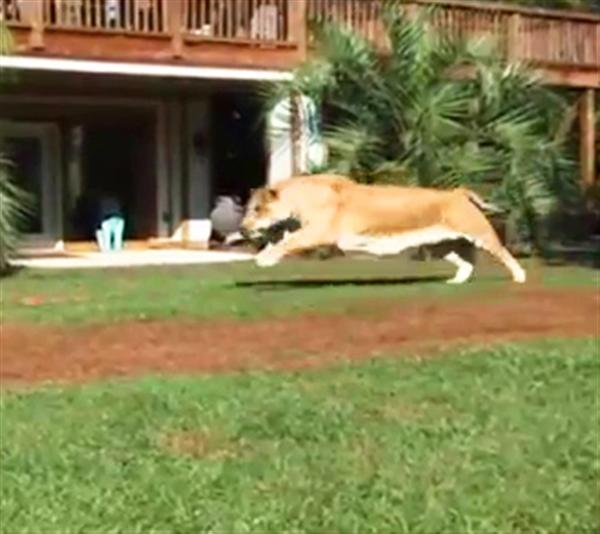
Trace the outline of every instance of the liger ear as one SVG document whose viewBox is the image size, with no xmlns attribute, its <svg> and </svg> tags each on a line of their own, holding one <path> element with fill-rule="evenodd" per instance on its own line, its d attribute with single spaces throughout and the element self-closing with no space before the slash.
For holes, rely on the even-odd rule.
<svg viewBox="0 0 600 534">
<path fill-rule="evenodd" d="M 275 200 L 278 198 L 279 194 L 280 193 L 276 190 L 272 188 L 269 188 L 266 190 L 269 201 L 270 200 Z"/>
</svg>

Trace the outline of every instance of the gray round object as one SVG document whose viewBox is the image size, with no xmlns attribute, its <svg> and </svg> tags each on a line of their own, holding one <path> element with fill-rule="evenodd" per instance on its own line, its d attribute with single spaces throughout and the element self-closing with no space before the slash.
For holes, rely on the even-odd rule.
<svg viewBox="0 0 600 534">
<path fill-rule="evenodd" d="M 229 196 L 220 196 L 216 198 L 215 206 L 210 215 L 212 226 L 215 232 L 224 237 L 239 230 L 243 215 L 244 210 L 237 198 Z"/>
</svg>

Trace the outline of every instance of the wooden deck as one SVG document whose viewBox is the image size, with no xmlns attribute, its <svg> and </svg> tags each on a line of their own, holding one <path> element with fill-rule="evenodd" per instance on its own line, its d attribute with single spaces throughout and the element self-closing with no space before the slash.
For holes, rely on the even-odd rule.
<svg viewBox="0 0 600 534">
<path fill-rule="evenodd" d="M 0 15 L 11 28 L 19 54 L 54 57 L 259 68 L 291 69 L 306 57 L 311 48 L 307 38 L 308 21 L 315 19 L 336 20 L 375 40 L 381 35 L 381 13 L 384 0 L 0 0 Z M 461 36 L 489 35 L 496 39 L 502 52 L 508 59 L 526 61 L 539 68 L 549 82 L 567 86 L 596 88 L 600 86 L 600 15 L 580 12 L 521 8 L 508 4 L 491 4 L 460 0 L 416 0 L 404 2 L 402 8 L 411 14 L 432 4 L 437 6 L 432 22 L 434 27 Z"/>
<path fill-rule="evenodd" d="M 525 8 L 509 4 L 479 2 L 460 0 L 416 0 L 405 2 L 402 8 L 412 17 L 420 10 L 434 5 L 431 22 L 433 27 L 456 37 L 470 37 L 487 36 L 495 40 L 502 54 L 509 60 L 526 62 L 539 69 L 548 82 L 560 85 L 592 88 L 600 86 L 600 14 L 577 12 L 566 10 L 554 10 Z M 310 0 L 308 4 L 308 18 L 335 21 L 375 41 L 381 41 L 383 1 L 379 0 Z"/>
<path fill-rule="evenodd" d="M 246 68 L 266 68 L 286 70 L 304 58 L 305 6 L 302 1 L 275 0 L 0 0 L 0 12 L 11 30 L 19 54 L 67 58 L 184 64 Z"/>
</svg>

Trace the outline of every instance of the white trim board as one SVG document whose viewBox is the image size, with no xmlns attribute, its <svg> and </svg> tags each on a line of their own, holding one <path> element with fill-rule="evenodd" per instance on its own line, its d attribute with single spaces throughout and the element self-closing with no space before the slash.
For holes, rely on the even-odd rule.
<svg viewBox="0 0 600 534">
<path fill-rule="evenodd" d="M 116 74 L 137 76 L 191 78 L 199 79 L 251 81 L 287 81 L 292 79 L 293 75 L 288 71 L 212 67 L 164 64 L 153 64 L 87 60 L 64 59 L 12 55 L 14 56 L 0 56 L 0 68 L 27 70 L 37 70 L 105 74 Z"/>
<path fill-rule="evenodd" d="M 10 262 L 14 265 L 31 268 L 63 269 L 104 268 L 119 268 L 140 267 L 154 265 L 185 265 L 208 264 L 221 264 L 240 261 L 250 261 L 255 257 L 251 254 L 237 252 L 215 251 L 198 251 L 183 249 L 172 249 L 168 250 L 122 251 L 114 253 L 103 253 L 97 252 L 74 254 L 67 254 L 63 256 L 47 257 L 36 257 L 34 253 Z"/>
</svg>

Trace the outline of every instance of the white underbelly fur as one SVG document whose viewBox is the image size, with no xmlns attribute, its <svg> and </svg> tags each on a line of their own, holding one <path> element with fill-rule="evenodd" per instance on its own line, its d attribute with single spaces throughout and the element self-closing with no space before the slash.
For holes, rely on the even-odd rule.
<svg viewBox="0 0 600 534">
<path fill-rule="evenodd" d="M 392 234 L 379 236 L 365 235 L 344 235 L 338 240 L 337 245 L 341 250 L 345 251 L 364 252 L 380 256 L 387 255 L 394 255 L 410 248 L 440 243 L 448 240 L 465 239 L 472 241 L 470 237 L 440 225 L 437 225 L 416 230 L 406 231 L 396 234 Z"/>
</svg>

